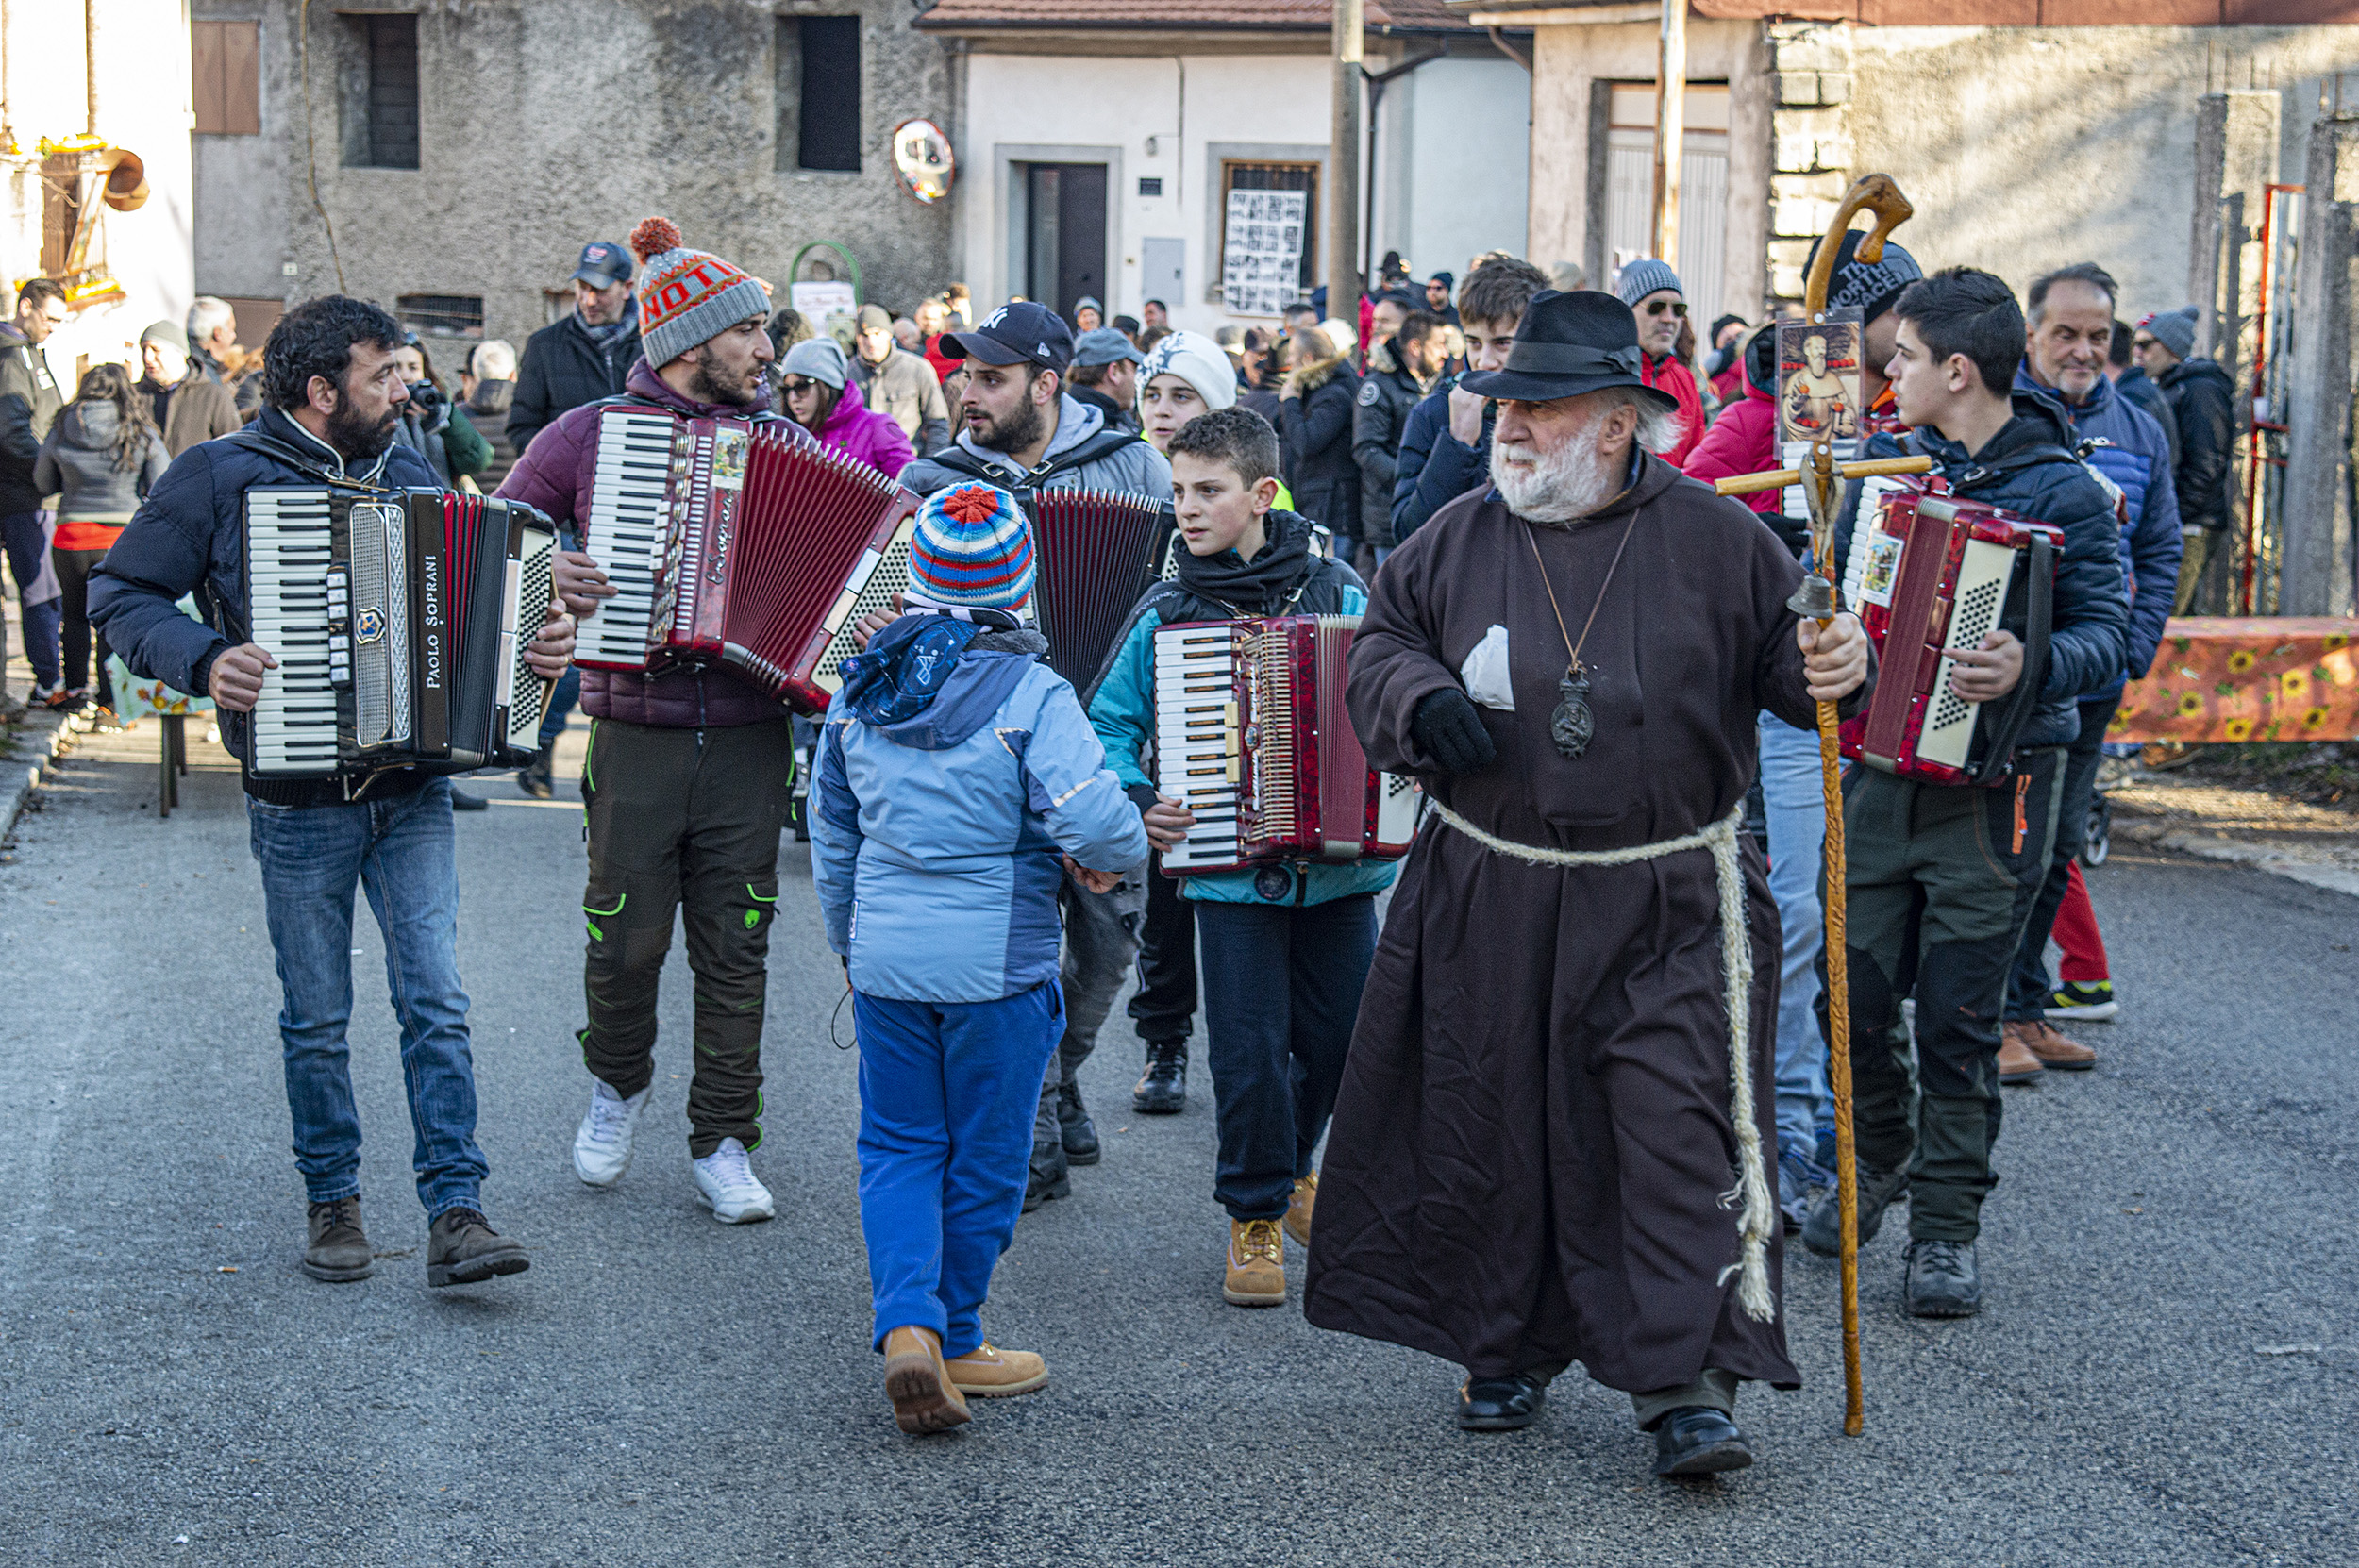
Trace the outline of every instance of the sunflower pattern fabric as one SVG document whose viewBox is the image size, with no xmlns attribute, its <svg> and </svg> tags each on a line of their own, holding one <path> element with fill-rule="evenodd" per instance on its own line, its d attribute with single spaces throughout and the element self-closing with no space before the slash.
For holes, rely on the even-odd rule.
<svg viewBox="0 0 2359 1568">
<path fill-rule="evenodd" d="M 2359 620 L 2335 618 L 2178 618 L 2167 623 L 2156 659 L 2143 679 L 2129 682 L 2106 738 L 2119 742 L 2222 742 L 2359 740 Z"/>
</svg>

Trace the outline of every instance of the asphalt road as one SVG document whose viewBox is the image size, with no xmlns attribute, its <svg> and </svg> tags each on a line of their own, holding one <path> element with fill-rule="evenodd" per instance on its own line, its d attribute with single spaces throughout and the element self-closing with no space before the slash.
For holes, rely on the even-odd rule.
<svg viewBox="0 0 2359 1568">
<path fill-rule="evenodd" d="M 74 755 L 0 855 L 0 942 L 12 976 L 0 1044 L 0 1562 L 276 1564 L 1155 1563 L 2308 1564 L 2359 1562 L 2354 1507 L 2359 1061 L 2359 902 L 2245 869 L 2142 857 L 2124 847 L 2093 877 L 2128 1014 L 2089 1031 L 2100 1070 L 2008 1094 L 2001 1170 L 1981 1251 L 1990 1304 L 1973 1322 L 1917 1323 L 1899 1311 L 1899 1226 L 1864 1258 L 1868 1432 L 1843 1438 L 1833 1266 L 1799 1254 L 1786 1274 L 1800 1393 L 1748 1390 L 1739 1410 L 1761 1462 L 1700 1488 L 1655 1483 L 1623 1396 L 1567 1376 L 1541 1425 L 1520 1435 L 1464 1436 L 1450 1424 L 1455 1368 L 1220 1301 L 1208 1085 L 1178 1119 L 1127 1113 L 1137 1049 L 1119 1012 L 1084 1080 L 1109 1152 L 1018 1231 L 986 1318 L 995 1340 L 1046 1352 L 1055 1379 L 1041 1395 L 987 1406 L 961 1435 L 916 1443 L 894 1430 L 872 1353 L 854 1185 L 855 1059 L 829 1043 L 839 970 L 820 941 L 805 851 L 788 844 L 772 976 L 764 1175 L 781 1203 L 776 1224 L 719 1227 L 693 1204 L 685 1147 L 687 973 L 666 972 L 656 1103 L 627 1182 L 607 1194 L 577 1183 L 567 1155 L 588 1086 L 577 1058 L 579 816 L 514 797 L 460 823 L 463 935 L 494 1221 L 534 1249 L 530 1273 L 480 1288 L 429 1293 L 377 933 L 359 921 L 354 1045 L 376 1279 L 328 1288 L 298 1273 L 303 1195 L 291 1159 L 275 1027 L 277 995 L 234 774 L 200 766 L 170 821 L 156 818 L 152 728 Z"/>
</svg>

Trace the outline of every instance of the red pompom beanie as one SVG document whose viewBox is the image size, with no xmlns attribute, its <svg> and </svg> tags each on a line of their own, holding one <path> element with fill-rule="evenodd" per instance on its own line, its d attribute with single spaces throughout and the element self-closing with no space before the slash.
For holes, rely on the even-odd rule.
<svg viewBox="0 0 2359 1568">
<path fill-rule="evenodd" d="M 638 287 L 639 321 L 643 350 L 649 364 L 658 369 L 744 320 L 769 314 L 769 295 L 752 276 L 715 255 L 684 248 L 678 227 L 665 217 L 650 217 L 633 228 L 628 244 L 645 268 Z"/>
</svg>

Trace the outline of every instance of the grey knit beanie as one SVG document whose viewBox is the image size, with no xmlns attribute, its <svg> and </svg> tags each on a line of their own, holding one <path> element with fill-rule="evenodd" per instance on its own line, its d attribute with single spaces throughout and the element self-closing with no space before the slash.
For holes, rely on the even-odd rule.
<svg viewBox="0 0 2359 1568">
<path fill-rule="evenodd" d="M 769 295 L 760 283 L 736 266 L 712 254 L 684 248 L 678 228 L 667 219 L 657 217 L 644 220 L 631 232 L 630 246 L 645 267 L 637 291 L 643 351 L 650 366 L 657 369 L 744 321 L 770 314 Z"/>
<path fill-rule="evenodd" d="M 2187 359 L 2193 350 L 2197 321 L 2196 307 L 2189 306 L 2175 310 L 2154 313 L 2139 325 L 2180 360 Z"/>
<path fill-rule="evenodd" d="M 1622 268 L 1615 285 L 1615 293 L 1623 304 L 1633 309 L 1645 296 L 1666 289 L 1683 294 L 1683 288 L 1675 271 L 1660 259 L 1646 258 L 1631 261 Z"/>
<path fill-rule="evenodd" d="M 832 337 L 817 337 L 795 343 L 788 352 L 780 365 L 780 374 L 802 375 L 840 390 L 846 384 L 849 365 L 843 350 Z"/>
</svg>

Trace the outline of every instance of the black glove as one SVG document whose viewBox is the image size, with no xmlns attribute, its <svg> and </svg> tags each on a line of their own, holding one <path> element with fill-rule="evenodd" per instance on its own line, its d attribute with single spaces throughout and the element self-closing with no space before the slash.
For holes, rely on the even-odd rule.
<svg viewBox="0 0 2359 1568">
<path fill-rule="evenodd" d="M 1455 775 L 1477 772 L 1494 762 L 1497 753 L 1475 706 L 1462 690 L 1452 687 L 1436 691 L 1420 700 L 1413 713 L 1409 729 L 1418 748 L 1432 758 L 1443 772 Z"/>
</svg>

